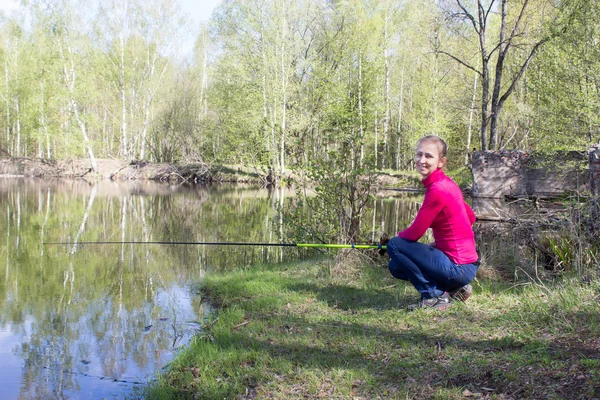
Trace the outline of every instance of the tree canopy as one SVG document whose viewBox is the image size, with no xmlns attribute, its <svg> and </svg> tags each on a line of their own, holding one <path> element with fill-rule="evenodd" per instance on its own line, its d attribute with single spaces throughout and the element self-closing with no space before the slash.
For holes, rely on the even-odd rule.
<svg viewBox="0 0 600 400">
<path fill-rule="evenodd" d="M 17 17 L 0 17 L 0 65 L 5 75 L 0 88 L 0 147 L 5 155 L 49 159 L 73 157 L 112 158 L 173 162 L 197 161 L 256 165 L 281 172 L 344 153 L 350 166 L 402 169 L 410 166 L 415 139 L 426 134 L 436 133 L 450 142 L 451 162 L 460 163 L 470 149 L 583 149 L 599 140 L 600 93 L 599 88 L 600 54 L 598 48 L 600 21 L 597 4 L 591 0 L 566 0 L 551 2 L 536 0 L 325 0 L 224 0 L 200 31 L 192 55 L 184 56 L 177 49 L 190 26 L 175 0 L 82 1 L 78 0 L 36 0 L 24 2 Z"/>
</svg>

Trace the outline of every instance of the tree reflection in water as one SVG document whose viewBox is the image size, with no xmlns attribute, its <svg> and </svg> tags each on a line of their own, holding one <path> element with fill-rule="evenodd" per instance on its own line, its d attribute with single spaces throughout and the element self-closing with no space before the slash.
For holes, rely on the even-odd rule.
<svg viewBox="0 0 600 400">
<path fill-rule="evenodd" d="M 5 262 L 4 279 L 0 281 L 0 355 L 0 377 L 2 398 L 84 398 L 122 397 L 136 385 L 144 383 L 170 360 L 177 348 L 184 345 L 200 328 L 211 308 L 192 292 L 194 283 L 199 282 L 207 271 L 216 272 L 258 263 L 285 262 L 305 255 L 305 249 L 270 247 L 119 245 L 42 245 L 43 242 L 146 241 L 201 241 L 278 242 L 282 221 L 276 205 L 294 193 L 283 189 L 272 190 L 243 186 L 193 187 L 164 185 L 147 182 L 120 183 L 103 182 L 93 185 L 80 181 L 58 181 L 23 179 L 0 179 L 0 253 Z M 420 201 L 417 197 L 375 200 L 376 213 L 365 218 L 374 234 L 384 228 L 399 229 L 414 217 Z M 14 372 L 17 362 L 21 371 Z"/>
</svg>

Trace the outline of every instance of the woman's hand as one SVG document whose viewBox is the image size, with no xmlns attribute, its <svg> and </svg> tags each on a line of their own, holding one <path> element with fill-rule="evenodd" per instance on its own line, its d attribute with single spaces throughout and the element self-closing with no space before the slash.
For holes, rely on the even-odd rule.
<svg viewBox="0 0 600 400">
<path fill-rule="evenodd" d="M 388 237 L 387 233 L 382 233 L 381 237 L 380 235 L 380 240 L 379 242 L 380 246 L 386 246 L 389 241 L 389 237 Z M 380 248 L 378 251 L 379 255 L 382 256 L 386 254 L 386 249 Z"/>
</svg>

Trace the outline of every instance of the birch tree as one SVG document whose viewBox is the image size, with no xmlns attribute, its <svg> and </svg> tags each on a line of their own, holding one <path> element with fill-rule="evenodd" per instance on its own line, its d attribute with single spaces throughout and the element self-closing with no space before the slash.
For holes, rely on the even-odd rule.
<svg viewBox="0 0 600 400">
<path fill-rule="evenodd" d="M 3 55 L 2 65 L 3 69 L 4 86 L 2 91 L 0 91 L 5 110 L 5 151 L 9 154 L 17 157 L 21 156 L 21 117 L 19 108 L 20 104 L 19 89 L 20 84 L 19 73 L 20 45 L 22 34 L 22 30 L 19 22 L 13 19 L 8 19 L 3 21 L 4 28 L 2 33 Z"/>
<path fill-rule="evenodd" d="M 83 138 L 84 146 L 90 161 L 91 170 L 98 172 L 96 159 L 85 119 L 80 110 L 81 105 L 78 99 L 79 92 L 78 83 L 78 68 L 82 68 L 85 64 L 87 49 L 74 27 L 74 9 L 68 1 L 57 1 L 52 3 L 38 2 L 32 2 L 32 9 L 38 18 L 45 22 L 45 28 L 48 35 L 54 42 L 54 48 L 58 54 L 62 70 L 61 74 L 62 82 L 68 94 L 67 103 Z"/>
<path fill-rule="evenodd" d="M 169 59 L 176 55 L 175 46 L 180 30 L 187 25 L 176 3 L 171 0 L 156 0 L 149 2 L 134 0 L 121 1 L 111 0 L 105 2 L 100 2 L 97 31 L 102 39 L 104 52 L 108 70 L 112 71 L 111 84 L 120 103 L 120 110 L 115 114 L 120 116 L 120 155 L 128 159 L 139 158 L 144 159 L 146 155 L 148 133 L 155 96 L 162 82 L 169 65 Z"/>
<path fill-rule="evenodd" d="M 252 91 L 252 102 L 245 102 L 245 114 L 251 112 L 253 120 L 261 118 L 260 131 L 264 137 L 260 138 L 271 164 L 280 172 L 285 172 L 289 125 L 290 96 L 295 94 L 298 58 L 298 45 L 295 39 L 307 29 L 303 24 L 304 20 L 296 17 L 303 10 L 302 6 L 311 2 L 292 2 L 288 0 L 255 0 L 253 1 L 228 1 L 217 11 L 216 28 L 220 38 L 220 44 L 225 51 L 226 56 L 218 60 L 215 70 L 215 83 L 231 88 L 237 84 L 245 85 L 238 89 Z M 234 82 L 229 78 L 233 72 L 242 80 Z M 233 103 L 229 102 L 223 110 L 229 114 Z M 253 129 L 250 135 L 255 138 L 257 130 Z M 260 103 L 255 102 L 256 96 L 260 96 Z M 229 117 L 230 122 L 224 121 L 227 125 L 234 121 Z M 227 89 L 223 94 L 230 93 Z"/>
<path fill-rule="evenodd" d="M 463 0 L 455 0 L 458 8 L 452 15 L 460 20 L 465 21 L 472 27 L 479 45 L 479 68 L 469 61 L 449 52 L 441 51 L 462 65 L 478 74 L 481 78 L 481 124 L 480 130 L 482 151 L 487 148 L 494 149 L 498 147 L 498 123 L 500 114 L 505 103 L 524 74 L 531 61 L 541 47 L 556 35 L 557 31 L 545 30 L 543 25 L 532 23 L 530 19 L 551 17 L 536 15 L 536 11 L 542 14 L 542 5 L 532 5 L 530 0 L 509 4 L 508 0 L 491 1 L 477 0 L 475 9 L 469 8 Z M 513 61 L 515 65 L 514 71 L 505 84 L 505 76 L 509 69 L 509 54 L 520 52 Z M 500 21 L 492 21 L 498 11 Z M 495 30 L 494 22 L 499 25 Z M 489 124 L 489 141 L 487 138 Z M 494 41 L 489 39 L 495 37 Z M 543 10 L 548 12 L 553 10 Z"/>
<path fill-rule="evenodd" d="M 127 159 L 130 158 L 131 148 L 128 127 L 129 126 L 128 119 L 130 119 L 128 111 L 129 105 L 127 93 L 131 86 L 129 80 L 131 73 L 128 69 L 128 65 L 135 64 L 135 61 L 131 62 L 129 52 L 126 59 L 126 43 L 129 39 L 131 35 L 131 30 L 135 24 L 133 13 L 134 9 L 131 5 L 131 0 L 109 0 L 99 3 L 100 14 L 97 20 L 100 33 L 106 42 L 103 47 L 109 67 L 116 79 L 112 86 L 116 89 L 120 103 L 120 141 L 119 152 L 121 156 Z"/>
<path fill-rule="evenodd" d="M 138 158 L 145 159 L 146 153 L 148 132 L 151 121 L 151 114 L 156 101 L 156 96 L 162 85 L 171 60 L 175 58 L 180 50 L 178 46 L 189 24 L 175 0 L 156 0 L 152 2 L 142 2 L 138 5 L 141 18 L 139 31 L 144 41 L 144 56 L 142 65 L 140 81 L 141 102 L 141 126 L 136 136 Z"/>
<path fill-rule="evenodd" d="M 535 129 L 525 144 L 546 148 L 585 148 L 600 141 L 600 47 L 600 11 L 595 1 L 587 0 L 561 2 L 561 17 L 556 24 L 569 27 L 559 37 L 546 45 L 534 61 L 523 88 L 529 94 L 528 99 L 533 108 Z"/>
</svg>

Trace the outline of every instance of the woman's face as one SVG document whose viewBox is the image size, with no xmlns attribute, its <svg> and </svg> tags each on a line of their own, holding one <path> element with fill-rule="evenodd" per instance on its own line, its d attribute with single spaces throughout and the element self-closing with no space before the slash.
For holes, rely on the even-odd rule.
<svg viewBox="0 0 600 400">
<path fill-rule="evenodd" d="M 442 168 L 446 162 L 446 157 L 440 157 L 440 154 L 438 146 L 435 142 L 421 142 L 418 146 L 415 156 L 415 163 L 417 171 L 420 173 L 423 180 L 433 172 L 439 168 Z"/>
</svg>

